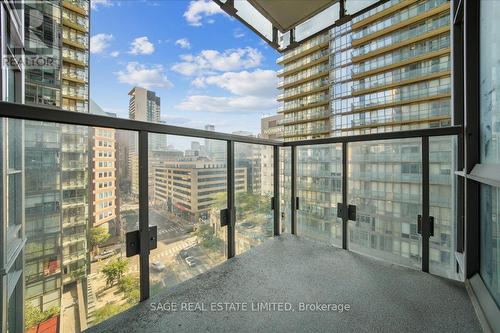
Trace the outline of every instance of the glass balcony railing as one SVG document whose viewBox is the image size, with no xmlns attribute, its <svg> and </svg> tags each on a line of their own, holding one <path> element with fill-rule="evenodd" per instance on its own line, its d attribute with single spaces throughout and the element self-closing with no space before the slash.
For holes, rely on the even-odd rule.
<svg viewBox="0 0 500 333">
<path fill-rule="evenodd" d="M 296 96 L 311 92 L 321 88 L 326 87 L 330 84 L 329 83 L 328 77 L 323 77 L 310 82 L 307 82 L 298 86 L 287 89 L 286 90 L 283 94 L 278 95 L 278 100 L 286 98 L 292 98 Z"/>
<path fill-rule="evenodd" d="M 327 107 L 319 107 L 311 109 L 301 112 L 295 112 L 287 114 L 285 116 L 280 122 L 281 125 L 288 125 L 299 122 L 304 121 L 314 121 L 316 118 L 317 120 L 328 117 L 332 114 Z"/>
<path fill-rule="evenodd" d="M 435 37 L 403 47 L 391 52 L 385 53 L 381 55 L 358 63 L 353 66 L 353 75 L 360 75 L 364 73 L 383 69 L 384 67 L 392 65 L 396 63 L 405 61 L 418 56 L 431 54 L 448 49 L 451 45 L 449 32 L 446 32 Z"/>
<path fill-rule="evenodd" d="M 355 93 L 362 90 L 368 89 L 372 89 L 408 80 L 411 80 L 430 75 L 451 70 L 451 62 L 448 55 L 435 59 L 434 59 L 409 66 L 402 67 L 391 71 L 378 74 L 368 77 L 362 79 L 354 82 L 352 88 L 352 92 Z"/>
<path fill-rule="evenodd" d="M 353 101 L 351 105 L 351 110 L 354 111 L 372 107 L 377 107 L 393 103 L 402 103 L 411 100 L 430 98 L 433 97 L 447 95 L 451 93 L 451 79 L 448 77 L 427 82 L 414 84 L 394 89 L 369 94 L 353 98 Z"/>
<path fill-rule="evenodd" d="M 322 93 L 318 93 L 299 98 L 295 100 L 285 102 L 284 105 L 278 108 L 278 112 L 290 111 L 292 110 L 299 109 L 320 103 L 324 103 L 330 100 L 329 94 L 324 92 L 320 92 Z"/>
<path fill-rule="evenodd" d="M 68 4 L 76 7 L 80 9 L 83 13 L 88 14 L 89 6 L 89 1 L 83 0 L 63 0 L 63 5 Z"/>
<path fill-rule="evenodd" d="M 427 129 L 405 132 L 284 142 L 162 125 L 152 128 L 140 122 L 93 115 L 22 106 L 22 116 L 33 122 L 3 118 L 16 123 L 20 136 L 28 123 L 30 133 L 25 142 L 8 141 L 10 151 L 26 149 L 25 168 L 8 174 L 27 178 L 26 189 L 15 185 L 8 200 L 22 200 L 29 212 L 12 233 L 26 228 L 30 232 L 18 234 L 25 243 L 27 301 L 32 303 L 39 280 L 56 279 L 47 292 L 58 296 L 55 300 L 39 305 L 51 310 L 51 315 L 40 320 L 30 317 L 29 324 L 38 327 L 48 318 L 60 317 L 66 327 L 78 322 L 75 314 L 85 316 L 88 327 L 96 325 L 150 297 L 210 270 L 230 258 L 243 253 L 284 232 L 376 257 L 392 263 L 420 269 L 427 264 L 433 274 L 455 279 L 455 199 L 456 141 L 461 132 L 461 127 Z M 308 124 L 288 124 L 283 135 L 313 137 L 331 131 L 331 123 L 328 119 Z M 100 161 L 93 148 L 101 145 L 93 132 L 117 134 L 106 137 L 106 147 L 114 153 Z M 48 168 L 59 174 L 56 182 L 46 182 L 42 196 L 32 188 L 48 176 L 40 170 Z M 421 231 L 419 221 L 431 217 L 434 221 L 432 233 Z M 53 138 L 46 143 L 51 149 L 34 143 L 31 137 Z M 20 111 L 10 105 L 0 106 L 2 116 Z M 148 247 L 136 248 L 138 240 L 149 243 Z M 325 110 L 317 109 L 310 117 L 323 115 Z M 355 206 L 356 215 L 349 215 L 348 205 Z M 17 166 L 17 160 L 12 159 L 10 170 Z M 60 301 L 69 298 L 73 300 L 71 304 Z M 88 163 L 88 158 L 95 158 L 95 163 Z M 17 133 L 11 127 L 9 134 Z"/>
<path fill-rule="evenodd" d="M 382 19 L 378 20 L 373 23 L 366 26 L 361 30 L 359 30 L 353 33 L 353 40 L 359 39 L 364 37 L 370 35 L 406 20 L 410 19 L 419 15 L 427 12 L 432 9 L 437 7 L 447 2 L 447 0 L 428 0 L 426 1 L 421 1 L 402 10 L 397 12 L 392 15 L 387 16 Z M 354 19 L 353 18 L 353 23 L 361 17 L 367 14 L 363 14 Z M 392 6 L 394 1 L 387 2 Z M 384 7 L 382 6 L 378 6 L 377 10 Z"/>
<path fill-rule="evenodd" d="M 441 28 L 449 26 L 449 14 L 446 13 L 438 17 L 434 17 L 422 22 L 419 22 L 406 28 L 397 30 L 393 33 L 371 41 L 353 49 L 352 53 L 352 57 L 361 56 L 380 49 L 387 48 L 391 46 L 410 39 L 421 36 Z"/>
<path fill-rule="evenodd" d="M 285 65 L 284 67 L 277 71 L 278 75 L 285 73 L 288 73 L 299 68 L 303 66 L 305 66 L 322 58 L 329 55 L 329 51 L 330 50 L 327 49 L 316 52 L 315 52 L 305 57 L 298 61 L 294 61 L 293 63 Z"/>
<path fill-rule="evenodd" d="M 355 16 L 352 20 L 352 23 L 355 24 L 366 19 L 375 15 L 391 7 L 400 3 L 405 0 L 390 0 L 372 9 L 360 14 Z"/>
<path fill-rule="evenodd" d="M 321 44 L 326 43 L 329 41 L 329 35 L 327 34 L 322 34 L 317 37 L 311 39 L 301 44 L 301 46 L 295 48 L 287 52 L 282 56 L 278 58 L 276 62 L 279 63 L 298 55 L 316 46 Z"/>
</svg>

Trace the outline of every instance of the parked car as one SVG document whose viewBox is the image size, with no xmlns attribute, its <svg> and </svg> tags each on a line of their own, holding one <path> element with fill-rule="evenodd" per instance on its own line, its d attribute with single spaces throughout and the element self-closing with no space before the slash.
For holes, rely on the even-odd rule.
<svg viewBox="0 0 500 333">
<path fill-rule="evenodd" d="M 157 261 L 155 263 L 154 261 L 151 265 L 152 270 L 160 272 L 166 269 L 165 265 Z"/>
<path fill-rule="evenodd" d="M 179 253 L 182 258 L 186 258 L 190 256 L 189 252 L 185 249 L 182 249 Z"/>
<path fill-rule="evenodd" d="M 196 265 L 196 261 L 193 257 L 189 256 L 185 258 L 185 260 L 188 266 L 191 267 L 195 267 Z"/>
<path fill-rule="evenodd" d="M 97 255 L 94 257 L 95 261 L 106 259 L 112 257 L 115 253 L 115 251 L 109 250 L 104 250 L 98 255 Z"/>
<path fill-rule="evenodd" d="M 245 222 L 240 225 L 243 227 L 249 229 L 251 229 L 255 227 L 255 224 L 252 222 L 248 222 L 250 221 L 246 222 Z"/>
</svg>

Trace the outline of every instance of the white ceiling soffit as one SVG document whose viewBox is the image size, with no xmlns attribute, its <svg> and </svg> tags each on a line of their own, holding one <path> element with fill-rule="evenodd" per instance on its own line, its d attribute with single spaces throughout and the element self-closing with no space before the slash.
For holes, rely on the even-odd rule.
<svg viewBox="0 0 500 333">
<path fill-rule="evenodd" d="M 337 2 L 339 0 L 247 0 L 251 4 L 277 28 L 283 33 L 286 32 Z"/>
</svg>

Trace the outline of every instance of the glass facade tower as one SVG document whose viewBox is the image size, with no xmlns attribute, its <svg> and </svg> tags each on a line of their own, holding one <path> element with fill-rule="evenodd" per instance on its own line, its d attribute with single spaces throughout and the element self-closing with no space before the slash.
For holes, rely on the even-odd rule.
<svg viewBox="0 0 500 333">
<path fill-rule="evenodd" d="M 25 125 L 27 133 L 24 152 L 26 162 L 25 220 L 27 237 L 25 262 L 26 286 L 26 306 L 44 314 L 53 314 L 55 319 L 64 315 L 63 302 L 64 294 L 74 293 L 78 285 L 85 284 L 87 273 L 88 240 L 87 227 L 89 219 L 88 186 L 89 174 L 88 153 L 93 147 L 89 145 L 88 128 L 27 121 Z M 32 67 L 26 69 L 25 98 L 27 104 L 45 105 L 70 111 L 88 112 L 88 101 L 89 1 L 25 1 L 25 32 L 26 54 L 36 57 L 42 56 L 53 59 L 50 66 Z"/>
<path fill-rule="evenodd" d="M 449 126 L 451 122 L 450 2 L 443 0 L 423 0 L 404 4 L 399 1 L 384 4 L 315 36 L 281 56 L 278 61 L 284 68 L 277 73 L 283 78 L 279 85 L 283 92 L 278 99 L 284 103 L 277 111 L 284 114 L 284 136 L 286 141 L 333 136 L 354 135 Z M 420 168 L 418 160 L 409 158 L 421 155 L 421 146 L 418 142 L 366 143 L 349 146 L 348 191 L 352 200 L 357 202 L 358 221 L 349 228 L 350 248 L 371 253 L 382 251 L 376 256 L 386 259 L 393 256 L 400 262 L 412 266 L 408 258 L 415 257 L 418 263 L 421 252 L 417 230 L 417 217 L 420 213 Z M 337 203 L 341 201 L 341 149 L 334 144 L 311 147 L 301 147 L 298 153 L 297 192 L 301 202 L 298 213 L 298 233 L 339 246 L 341 227 L 337 217 Z M 435 200 L 431 199 L 431 212 L 435 214 L 437 234 L 431 238 L 430 260 L 437 274 L 454 277 L 454 247 L 455 231 L 451 219 L 454 209 L 451 201 Z M 454 169 L 453 142 L 448 137 L 432 143 L 436 157 L 431 162 L 431 191 L 436 198 L 451 194 L 454 186 L 451 174 Z M 380 153 L 387 154 L 388 160 L 380 160 Z M 410 193 L 410 196 L 399 196 L 394 193 Z M 393 226 L 388 228 L 383 221 L 390 221 Z"/>
</svg>

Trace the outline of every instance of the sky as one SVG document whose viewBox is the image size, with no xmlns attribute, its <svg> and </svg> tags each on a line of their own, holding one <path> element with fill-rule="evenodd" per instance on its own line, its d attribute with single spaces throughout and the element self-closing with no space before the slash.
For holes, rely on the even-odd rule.
<svg viewBox="0 0 500 333">
<path fill-rule="evenodd" d="M 92 0 L 90 62 L 90 97 L 106 111 L 115 113 L 120 117 L 128 118 L 129 91 L 136 85 L 154 91 L 161 99 L 161 117 L 167 124 L 201 129 L 207 124 L 214 124 L 217 131 L 229 133 L 240 130 L 249 131 L 255 134 L 260 133 L 260 120 L 262 116 L 275 114 L 277 107 L 277 70 L 276 59 L 280 55 L 241 23 L 227 15 L 212 0 L 159 0 L 153 1 L 131 0 Z"/>
</svg>

